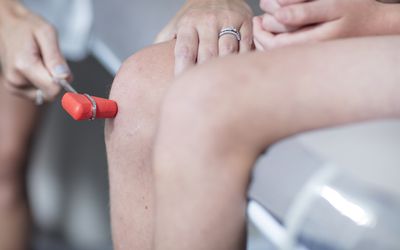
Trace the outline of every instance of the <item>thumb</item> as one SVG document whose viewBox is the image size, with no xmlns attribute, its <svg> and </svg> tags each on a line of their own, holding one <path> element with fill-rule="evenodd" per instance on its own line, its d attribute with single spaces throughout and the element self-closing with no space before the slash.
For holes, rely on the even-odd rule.
<svg viewBox="0 0 400 250">
<path fill-rule="evenodd" d="M 72 75 L 70 69 L 59 47 L 58 38 L 56 30 L 50 25 L 45 23 L 34 33 L 40 49 L 42 58 L 45 66 L 54 78 L 69 79 L 73 76 Z"/>
</svg>

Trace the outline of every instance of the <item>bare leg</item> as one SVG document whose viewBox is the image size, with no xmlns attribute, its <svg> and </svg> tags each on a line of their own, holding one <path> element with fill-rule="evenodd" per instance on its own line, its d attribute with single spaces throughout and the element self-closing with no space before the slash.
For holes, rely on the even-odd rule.
<svg viewBox="0 0 400 250">
<path fill-rule="evenodd" d="M 29 235 L 31 227 L 31 223 L 26 192 L 25 174 L 26 170 L 25 167 L 29 141 L 34 128 L 37 114 L 37 109 L 31 102 L 9 94 L 3 87 L 1 76 L 0 77 L 0 179 L 0 249 L 19 250 L 26 250 L 28 246 Z"/>
<path fill-rule="evenodd" d="M 259 154 L 269 145 L 277 140 L 301 131 L 347 123 L 379 118 L 400 117 L 400 75 L 397 68 L 400 56 L 398 50 L 399 38 L 374 38 L 359 40 L 348 40 L 303 47 L 292 48 L 268 53 L 256 53 L 223 59 L 201 66 L 185 75 L 174 83 L 164 102 L 156 144 L 154 162 L 157 208 L 156 249 L 205 249 L 209 250 L 240 249 L 245 221 L 246 194 L 251 169 Z"/>
<path fill-rule="evenodd" d="M 141 250 L 151 249 L 154 232 L 154 225 L 153 172 L 151 166 L 152 145 L 157 126 L 161 102 L 173 76 L 173 43 L 166 43 L 145 49 L 129 58 L 124 64 L 114 81 L 111 93 L 111 98 L 118 101 L 119 107 L 119 113 L 115 120 L 106 123 L 106 142 L 109 165 L 112 225 L 114 245 L 116 250 L 136 249 Z"/>
</svg>

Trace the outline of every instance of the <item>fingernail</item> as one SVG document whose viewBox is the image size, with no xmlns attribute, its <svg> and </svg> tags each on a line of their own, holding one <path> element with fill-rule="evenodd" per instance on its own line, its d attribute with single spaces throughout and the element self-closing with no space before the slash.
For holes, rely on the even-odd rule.
<svg viewBox="0 0 400 250">
<path fill-rule="evenodd" d="M 71 72 L 68 66 L 64 64 L 62 64 L 54 67 L 52 71 L 53 76 L 57 78 L 64 78 L 68 77 L 71 73 Z"/>
</svg>

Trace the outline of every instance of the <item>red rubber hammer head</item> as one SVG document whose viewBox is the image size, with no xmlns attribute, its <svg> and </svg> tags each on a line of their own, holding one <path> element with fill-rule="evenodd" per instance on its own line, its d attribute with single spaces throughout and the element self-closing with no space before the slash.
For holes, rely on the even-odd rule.
<svg viewBox="0 0 400 250">
<path fill-rule="evenodd" d="M 118 111 L 118 107 L 116 102 L 111 100 L 106 99 L 97 97 L 93 97 L 85 94 L 78 94 L 69 92 L 64 95 L 62 99 L 62 106 L 67 113 L 74 119 L 78 121 L 85 120 L 93 120 L 97 118 L 104 118 L 102 119 L 110 118 L 114 118 Z"/>
</svg>

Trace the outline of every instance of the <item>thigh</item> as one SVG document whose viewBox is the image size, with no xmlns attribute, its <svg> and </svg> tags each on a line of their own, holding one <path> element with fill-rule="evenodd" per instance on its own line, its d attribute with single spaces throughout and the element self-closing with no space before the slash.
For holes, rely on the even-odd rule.
<svg viewBox="0 0 400 250">
<path fill-rule="evenodd" d="M 387 107 L 388 101 L 382 101 L 394 96 L 388 90 L 398 88 L 396 63 L 399 57 L 397 36 L 376 38 L 350 39 L 305 46 L 297 46 L 264 53 L 252 53 L 224 58 L 198 67 L 178 79 L 167 95 L 162 118 L 162 124 L 169 120 L 173 122 L 165 134 L 172 138 L 177 135 L 185 127 L 200 129 L 213 128 L 212 133 L 219 132 L 219 139 L 223 135 L 227 145 L 240 145 L 245 148 L 254 147 L 257 153 L 275 141 L 302 131 L 385 116 L 395 105 Z M 200 125 L 194 127 L 192 116 L 196 115 L 196 123 Z M 173 126 L 177 128 L 174 135 L 170 131 Z"/>
</svg>

